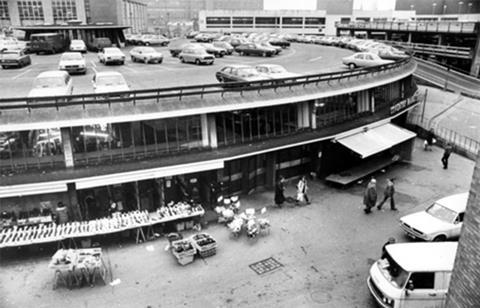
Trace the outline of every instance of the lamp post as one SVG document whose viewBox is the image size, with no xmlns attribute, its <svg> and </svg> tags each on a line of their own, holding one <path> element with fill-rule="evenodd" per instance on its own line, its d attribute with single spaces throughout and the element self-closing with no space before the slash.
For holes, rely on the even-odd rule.
<svg viewBox="0 0 480 308">
<path fill-rule="evenodd" d="M 473 4 L 470 2 L 468 4 L 468 14 L 472 13 L 471 12 L 471 9 Z"/>
<path fill-rule="evenodd" d="M 410 10 L 414 10 L 414 5 L 412 3 L 410 6 Z"/>
<path fill-rule="evenodd" d="M 447 7 L 446 3 L 444 6 L 443 4 L 443 14 L 446 14 Z"/>
<path fill-rule="evenodd" d="M 435 13 L 436 5 L 438 5 L 434 2 L 432 5 L 432 15 L 436 14 Z"/>
<path fill-rule="evenodd" d="M 460 14 L 462 9 L 462 5 L 465 3 L 463 1 L 459 1 L 458 4 L 458 14 Z"/>
</svg>

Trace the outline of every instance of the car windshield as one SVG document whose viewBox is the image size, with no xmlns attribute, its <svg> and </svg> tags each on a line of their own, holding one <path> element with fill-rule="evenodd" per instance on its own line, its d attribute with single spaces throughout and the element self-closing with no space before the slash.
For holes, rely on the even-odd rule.
<svg viewBox="0 0 480 308">
<path fill-rule="evenodd" d="M 252 68 L 241 68 L 239 69 L 238 69 L 237 73 L 239 77 L 249 77 L 258 75 L 258 71 L 256 69 Z"/>
<path fill-rule="evenodd" d="M 34 83 L 34 88 L 49 88 L 64 87 L 65 85 L 65 79 L 62 75 L 58 77 L 47 77 L 37 78 Z"/>
<path fill-rule="evenodd" d="M 15 59 L 19 57 L 19 53 L 14 51 L 6 51 L 1 54 L 2 58 L 9 59 Z"/>
<path fill-rule="evenodd" d="M 62 55 L 61 60 L 62 61 L 82 60 L 83 58 L 81 54 L 77 53 L 66 53 Z"/>
<path fill-rule="evenodd" d="M 156 50 L 155 49 L 150 47 L 150 48 L 147 47 L 140 50 L 141 51 L 146 54 L 149 54 L 156 53 Z"/>
<path fill-rule="evenodd" d="M 392 285 L 399 289 L 403 289 L 409 277 L 409 272 L 406 271 L 395 262 L 387 252 L 386 257 L 378 261 L 377 264 L 380 270 L 386 279 L 392 283 Z"/>
<path fill-rule="evenodd" d="M 115 76 L 111 75 L 113 76 L 104 76 L 100 78 L 97 78 L 96 83 L 99 86 L 114 86 L 125 85 L 125 81 L 122 76 Z"/>
<path fill-rule="evenodd" d="M 105 54 L 120 54 L 122 53 L 119 49 L 113 48 L 115 49 L 109 48 L 105 48 L 104 51 Z"/>
<path fill-rule="evenodd" d="M 428 208 L 427 208 L 426 212 L 432 216 L 443 221 L 448 223 L 452 223 L 455 219 L 457 215 L 457 213 L 437 203 L 435 203 Z"/>
<path fill-rule="evenodd" d="M 280 66 L 271 66 L 269 70 L 270 70 L 271 73 L 283 73 L 287 72 L 286 69 Z"/>
<path fill-rule="evenodd" d="M 72 40 L 71 43 L 71 45 L 84 45 L 84 42 L 79 40 Z"/>
</svg>

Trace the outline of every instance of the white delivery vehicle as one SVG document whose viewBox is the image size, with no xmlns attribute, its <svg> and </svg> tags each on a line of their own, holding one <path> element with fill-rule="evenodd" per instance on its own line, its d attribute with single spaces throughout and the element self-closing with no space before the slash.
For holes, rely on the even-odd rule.
<svg viewBox="0 0 480 308">
<path fill-rule="evenodd" d="M 469 192 L 452 195 L 438 200 L 437 200 L 425 210 L 405 216 L 400 218 L 400 225 L 407 235 L 415 239 L 421 239 L 427 241 L 444 241 L 450 239 L 455 239 L 459 237 L 464 218 Z"/>
<path fill-rule="evenodd" d="M 446 296 L 453 268 L 458 242 L 437 242 L 433 243 L 416 242 L 386 245 L 386 255 L 371 266 L 370 273 L 367 282 L 370 292 L 380 306 L 386 308 L 438 308 L 445 307 Z"/>
</svg>

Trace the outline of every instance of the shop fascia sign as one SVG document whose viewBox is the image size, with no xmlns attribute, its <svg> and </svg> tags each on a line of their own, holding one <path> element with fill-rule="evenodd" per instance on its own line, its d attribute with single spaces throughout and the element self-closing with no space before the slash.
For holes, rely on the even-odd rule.
<svg viewBox="0 0 480 308">
<path fill-rule="evenodd" d="M 394 114 L 404 109 L 417 101 L 417 99 L 416 97 L 412 97 L 401 101 L 395 104 L 390 107 L 390 114 Z"/>
</svg>

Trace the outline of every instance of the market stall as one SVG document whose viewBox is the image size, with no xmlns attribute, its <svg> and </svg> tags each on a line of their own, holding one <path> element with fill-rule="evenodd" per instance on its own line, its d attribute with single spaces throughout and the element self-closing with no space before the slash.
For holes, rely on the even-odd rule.
<svg viewBox="0 0 480 308">
<path fill-rule="evenodd" d="M 162 207 L 155 212 L 139 211 L 133 211 L 125 213 L 114 213 L 111 217 L 79 222 L 70 222 L 62 224 L 44 224 L 25 226 L 14 225 L 0 230 L 0 248 L 14 247 L 53 242 L 59 242 L 72 241 L 75 248 L 74 239 L 83 238 L 114 233 L 129 230 L 135 230 L 137 234 L 136 238 L 138 243 L 140 239 L 147 240 L 143 231 L 143 227 L 151 227 L 157 224 L 165 223 L 177 220 L 202 216 L 206 213 L 200 204 L 189 204 L 184 202 Z M 64 247 L 63 243 L 60 247 Z"/>
</svg>

